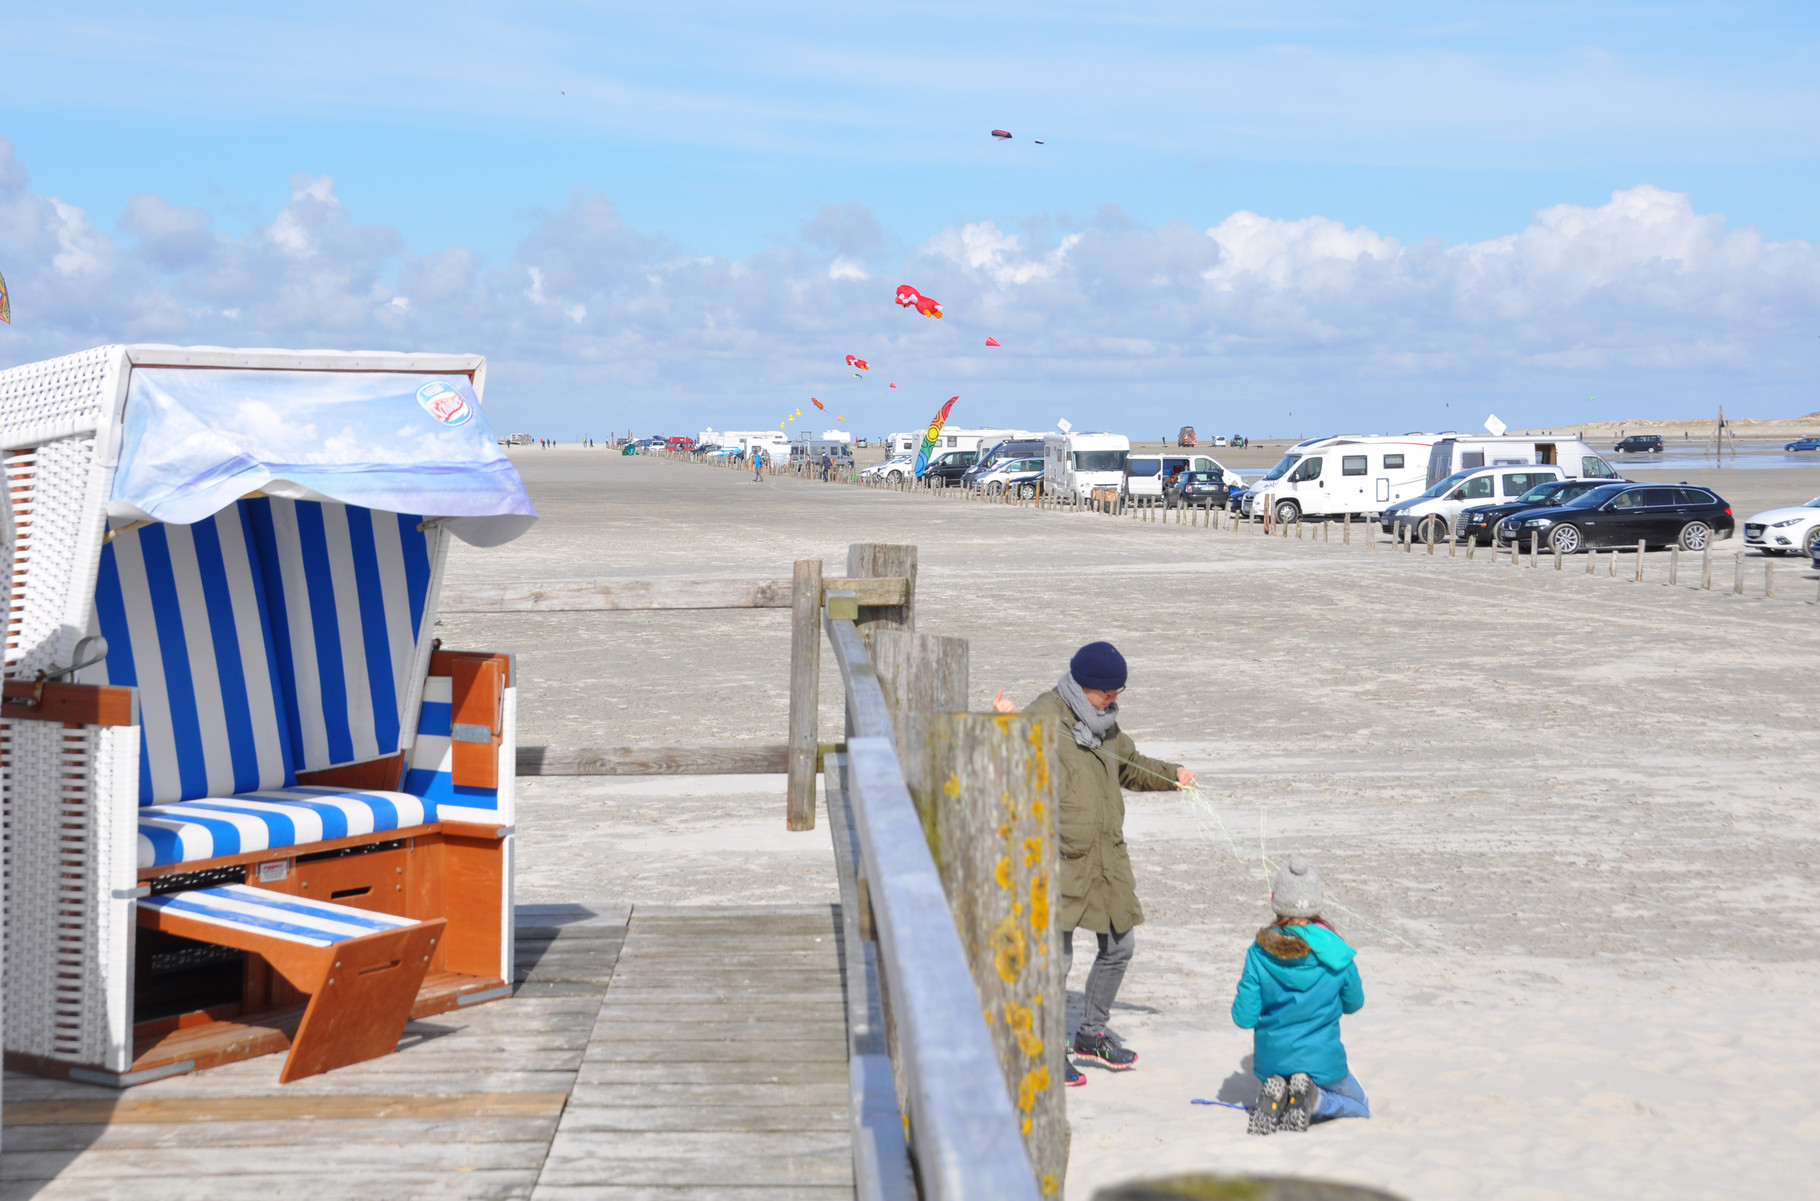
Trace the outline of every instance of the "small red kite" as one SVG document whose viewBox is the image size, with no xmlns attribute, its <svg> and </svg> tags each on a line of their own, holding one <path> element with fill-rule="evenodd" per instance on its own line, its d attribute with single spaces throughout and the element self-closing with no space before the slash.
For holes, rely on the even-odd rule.
<svg viewBox="0 0 1820 1201">
<path fill-rule="evenodd" d="M 817 399 L 812 397 L 811 401 L 815 408 L 819 410 L 825 410 L 825 405 Z"/>
<path fill-rule="evenodd" d="M 985 345 L 992 347 L 1000 347 L 1001 345 L 994 337 L 988 336 L 985 341 Z"/>
<path fill-rule="evenodd" d="M 866 360 L 858 358 L 850 354 L 846 356 L 847 364 L 860 370 L 869 370 L 869 365 Z"/>
<path fill-rule="evenodd" d="M 905 307 L 913 307 L 922 315 L 939 319 L 944 315 L 940 302 L 921 294 L 912 286 L 906 284 L 899 286 L 896 292 L 896 304 Z"/>
</svg>

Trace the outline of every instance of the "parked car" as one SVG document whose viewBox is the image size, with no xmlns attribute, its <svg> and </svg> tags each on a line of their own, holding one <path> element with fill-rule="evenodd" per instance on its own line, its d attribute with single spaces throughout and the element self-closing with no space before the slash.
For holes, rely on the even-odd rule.
<svg viewBox="0 0 1820 1201">
<path fill-rule="evenodd" d="M 1820 435 L 1803 437 L 1785 444 L 1784 450 L 1794 452 L 1820 450 Z"/>
<path fill-rule="evenodd" d="M 907 455 L 890 458 L 881 463 L 870 465 L 860 472 L 861 478 L 873 478 L 880 479 L 892 484 L 897 484 L 910 477 L 914 467 L 914 456 Z"/>
<path fill-rule="evenodd" d="M 1622 439 L 1614 445 L 1614 451 L 1624 453 L 1661 453 L 1664 448 L 1662 438 L 1658 435 L 1630 435 Z"/>
<path fill-rule="evenodd" d="M 1456 471 L 1415 497 L 1391 505 L 1381 514 L 1380 523 L 1383 532 L 1394 534 L 1400 524 L 1413 526 L 1417 538 L 1424 541 L 1444 541 L 1463 508 L 1475 502 L 1514 500 L 1542 484 L 1559 482 L 1564 474 L 1556 466 L 1489 466 Z"/>
<path fill-rule="evenodd" d="M 1242 513 L 1249 516 L 1248 504 L 1253 494 L 1253 488 L 1235 486 L 1229 490 L 1226 505 L 1228 511 Z"/>
<path fill-rule="evenodd" d="M 868 447 L 869 443 L 867 438 L 863 437 L 856 437 L 854 441 L 854 446 L 859 449 L 864 449 Z"/>
<path fill-rule="evenodd" d="M 1215 447 L 1225 447 L 1229 445 L 1227 437 L 1220 435 L 1216 435 L 1213 439 L 1211 444 Z"/>
<path fill-rule="evenodd" d="M 1548 482 L 1531 489 L 1517 499 L 1491 504 L 1475 505 L 1462 509 L 1454 524 L 1454 533 L 1461 539 L 1488 545 L 1495 541 L 1499 524 L 1514 513 L 1538 507 L 1553 507 L 1594 488 L 1608 485 L 1613 481 L 1600 479 L 1578 479 Z"/>
<path fill-rule="evenodd" d="M 1197 507 L 1208 504 L 1225 509 L 1230 488 L 1226 481 L 1229 477 L 1221 470 L 1197 470 L 1178 473 L 1165 495 L 1165 502 L 1168 507 L 1178 506 Z"/>
<path fill-rule="evenodd" d="M 1640 540 L 1651 547 L 1677 544 L 1690 551 L 1701 551 L 1714 540 L 1729 537 L 1735 528 L 1732 510 L 1717 494 L 1706 488 L 1684 485 L 1671 486 L 1624 483 L 1596 487 L 1556 507 L 1520 511 L 1505 519 L 1500 528 L 1499 541 L 1528 540 L 1531 531 L 1539 533 L 1541 543 L 1564 554 L 1605 547 L 1634 547 Z"/>
<path fill-rule="evenodd" d="M 963 475 L 961 482 L 963 487 L 978 487 L 983 477 L 1006 461 L 1043 457 L 1044 448 L 1042 439 L 1003 439 L 989 446 L 983 444 L 978 456 L 974 462 Z"/>
<path fill-rule="evenodd" d="M 1773 509 L 1752 516 L 1745 522 L 1745 545 L 1771 555 L 1783 555 L 1794 552 L 1809 556 L 1820 553 L 1820 497 L 1801 506 Z"/>
<path fill-rule="evenodd" d="M 1196 447 L 1196 432 L 1192 426 L 1182 426 L 1178 432 L 1177 441 L 1178 447 Z"/>
<path fill-rule="evenodd" d="M 971 483 L 991 496 L 1002 496 L 1009 490 L 1021 499 L 1034 499 L 1043 476 L 1044 461 L 1040 453 L 1022 458 L 998 461 L 979 474 L 970 476 Z"/>
<path fill-rule="evenodd" d="M 974 450 L 954 450 L 939 454 L 929 463 L 922 478 L 925 486 L 942 488 L 959 485 L 967 469 L 976 461 L 978 452 Z"/>
</svg>

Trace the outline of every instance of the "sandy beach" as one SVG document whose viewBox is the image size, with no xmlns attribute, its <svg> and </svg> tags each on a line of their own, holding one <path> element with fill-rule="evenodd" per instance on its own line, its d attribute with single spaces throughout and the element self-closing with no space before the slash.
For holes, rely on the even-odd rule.
<svg viewBox="0 0 1820 1201">
<path fill-rule="evenodd" d="M 1644 581 L 1448 557 L 904 497 L 583 449 L 514 452 L 543 517 L 528 536 L 501 550 L 456 549 L 452 580 L 787 576 L 792 559 L 818 556 L 837 569 L 851 541 L 915 542 L 920 548 L 919 628 L 970 639 L 976 708 L 1001 688 L 1022 704 L 1049 686 L 1080 642 L 1111 638 L 1133 664 L 1125 724 L 1142 748 L 1199 770 L 1215 822 L 1175 794 L 1130 794 L 1127 834 L 1148 919 L 1112 1024 L 1143 1057 L 1131 1073 L 1097 1072 L 1068 1098 L 1075 1139 L 1067 1197 L 1144 1173 L 1191 1168 L 1285 1171 L 1383 1186 L 1411 1199 L 1802 1196 L 1820 1163 L 1816 822 L 1810 781 L 1819 765 L 1811 667 L 1820 644 L 1816 580 L 1804 562 L 1781 561 L 1774 600 L 1763 597 L 1763 560 L 1745 558 L 1746 596 L 1731 596 L 1733 541 L 1720 544 L 1714 591 L 1698 591 L 1696 571 L 1668 587 L 1666 555 L 1651 555 Z M 636 745 L 783 741 L 788 620 L 783 612 L 449 616 L 439 633 L 452 646 L 516 650 L 521 668 L 520 743 Z M 827 832 L 785 833 L 782 777 L 520 781 L 519 900 L 597 898 L 639 904 L 833 901 L 835 885 Z M 1247 1138 L 1242 1113 L 1191 1101 L 1249 1099 L 1249 1040 L 1226 1015 L 1246 944 L 1268 913 L 1260 857 L 1307 853 L 1327 877 L 1335 924 L 1359 949 L 1368 1005 L 1344 1024 L 1347 1046 L 1375 1117 L 1267 1139 Z M 1658 470 L 1717 487 L 1743 517 L 1820 493 L 1820 470 Z M 835 676 L 825 670 L 823 730 L 838 730 Z"/>
</svg>

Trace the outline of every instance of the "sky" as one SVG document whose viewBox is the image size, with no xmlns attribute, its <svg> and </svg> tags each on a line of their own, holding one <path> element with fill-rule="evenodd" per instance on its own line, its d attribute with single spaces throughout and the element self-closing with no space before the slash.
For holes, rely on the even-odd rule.
<svg viewBox="0 0 1820 1201">
<path fill-rule="evenodd" d="M 1182 424 L 1254 436 L 1475 427 L 1492 411 L 1515 428 L 1645 416 L 1794 416 L 1820 408 L 1820 7 L 1789 4 L 1023 4 L 320 4 L 285 7 L 176 2 L 15 6 L 0 15 L 9 71 L 0 106 L 0 269 L 10 289 L 14 324 L 0 327 L 0 367 L 112 342 L 446 350 L 488 355 L 487 409 L 495 427 L 556 437 L 768 427 L 797 412 L 865 434 L 918 427 L 951 394 L 958 425 L 1107 428 L 1153 438 Z M 892 303 L 902 282 L 942 300 L 939 322 Z M 845 354 L 873 365 L 855 379 Z"/>
</svg>

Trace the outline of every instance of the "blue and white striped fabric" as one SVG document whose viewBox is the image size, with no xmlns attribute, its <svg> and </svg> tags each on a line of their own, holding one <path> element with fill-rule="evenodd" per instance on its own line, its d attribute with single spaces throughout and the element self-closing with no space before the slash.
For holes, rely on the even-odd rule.
<svg viewBox="0 0 1820 1201">
<path fill-rule="evenodd" d="M 296 771 L 308 771 L 390 755 L 398 750 L 431 574 L 428 537 L 416 528 L 421 517 L 322 502 L 258 499 L 246 503 L 257 535 Z"/>
<path fill-rule="evenodd" d="M 359 835 L 410 828 L 438 821 L 435 802 L 408 793 L 313 786 L 301 786 L 140 808 L 138 815 L 138 867 L 144 869 L 260 851 L 296 847 Z"/>
<path fill-rule="evenodd" d="M 119 533 L 102 551 L 96 593 L 95 628 L 109 640 L 109 658 L 85 680 L 139 687 L 142 725 L 139 795 L 142 806 L 282 786 L 295 782 L 290 719 L 267 615 L 267 598 L 250 515 L 243 504 L 190 526 L 156 524 Z"/>
<path fill-rule="evenodd" d="M 413 919 L 311 900 L 244 885 L 225 885 L 141 899 L 140 907 L 218 926 L 238 929 L 289 942 L 322 948 L 356 937 L 419 924 Z"/>
</svg>

